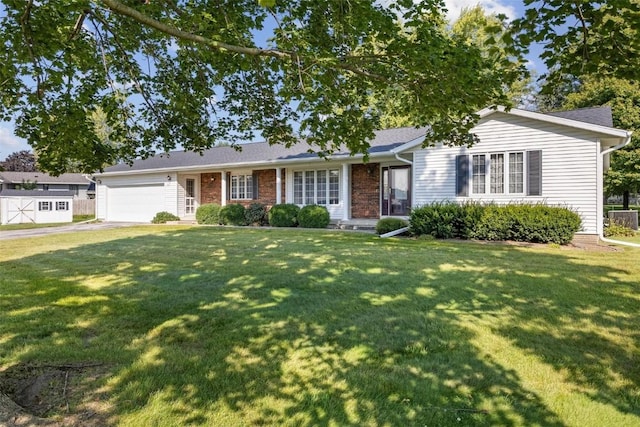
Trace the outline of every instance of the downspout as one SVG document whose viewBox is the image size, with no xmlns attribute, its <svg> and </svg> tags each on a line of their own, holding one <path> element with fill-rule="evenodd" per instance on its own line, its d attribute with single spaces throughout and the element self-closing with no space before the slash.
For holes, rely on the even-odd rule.
<svg viewBox="0 0 640 427">
<path fill-rule="evenodd" d="M 95 193 L 96 191 L 95 198 L 95 206 L 94 219 L 81 222 L 81 223 L 96 222 L 98 221 L 98 183 L 85 174 L 83 177 L 94 184 L 95 186 Z"/>
<path fill-rule="evenodd" d="M 623 142 L 608 149 L 600 153 L 602 157 L 601 161 L 604 165 L 604 156 L 612 152 L 622 148 L 629 144 L 631 141 L 631 132 L 627 132 L 627 136 Z M 603 232 L 601 232 L 598 238 L 604 242 L 621 245 L 633 247 L 640 248 L 640 244 L 638 244 L 605 238 Z M 603 198 L 602 193 L 597 197 Z M 601 205 L 604 206 L 604 199 Z"/>
</svg>

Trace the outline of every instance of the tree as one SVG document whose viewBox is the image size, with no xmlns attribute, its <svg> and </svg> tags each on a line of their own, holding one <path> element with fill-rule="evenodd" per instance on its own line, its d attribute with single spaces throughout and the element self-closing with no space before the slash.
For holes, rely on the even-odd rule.
<svg viewBox="0 0 640 427">
<path fill-rule="evenodd" d="M 562 0 L 552 0 L 541 2 L 534 0 L 524 0 L 524 4 L 529 7 L 522 18 L 514 21 L 513 30 L 507 38 L 514 37 L 518 47 L 525 49 L 533 43 L 543 44 L 545 49 L 541 56 L 550 71 L 546 77 L 546 83 L 542 91 L 549 92 L 573 78 L 588 75 L 599 75 L 637 81 L 640 75 L 640 0 L 601 0 L 597 1 L 579 0 L 566 1 Z"/>
<path fill-rule="evenodd" d="M 612 154 L 610 168 L 605 177 L 605 191 L 609 194 L 623 195 L 623 201 L 624 209 L 628 209 L 630 192 L 640 192 L 640 87 L 636 84 L 626 80 L 609 77 L 590 76 L 585 78 L 583 82 L 575 93 L 568 94 L 564 107 L 569 108 L 577 108 L 609 105 L 612 110 L 614 126 L 620 128 L 633 131 L 632 142 L 626 147 Z"/>
<path fill-rule="evenodd" d="M 28 172 L 32 172 L 37 171 L 36 158 L 34 154 L 27 150 L 23 150 L 21 151 L 15 152 L 7 156 L 7 157 L 2 163 L 1 161 L 1 166 L 7 171 Z"/>
<path fill-rule="evenodd" d="M 183 0 L 164 1 L 70 0 L 63 2 L 26 0 L 21 2 L 2 1 L 5 11 L 0 21 L 0 120 L 16 119 L 16 133 L 29 141 L 38 154 L 40 167 L 54 174 L 63 172 L 71 165 L 79 164 L 84 172 L 91 172 L 108 164 L 175 148 L 199 151 L 223 141 L 233 144 L 252 139 L 259 133 L 271 143 L 294 144 L 301 136 L 325 155 L 343 144 L 354 153 L 366 153 L 369 139 L 380 122 L 380 110 L 370 97 L 379 98 L 392 87 L 414 126 L 432 125 L 428 143 L 468 144 L 468 130 L 475 124 L 475 106 L 509 102 L 504 91 L 524 70 L 509 67 L 506 59 L 483 55 L 481 49 L 439 30 L 443 14 L 442 0 L 382 2 L 357 0 L 295 1 L 216 0 L 194 2 Z M 101 136 L 89 116 L 99 110 L 105 113 Z"/>
<path fill-rule="evenodd" d="M 503 39 L 508 26 L 503 16 L 488 14 L 481 5 L 467 8 L 463 8 L 458 19 L 449 26 L 443 18 L 440 22 L 434 20 L 434 27 L 447 36 L 460 43 L 479 49 L 481 56 L 499 66 L 503 67 L 500 71 L 508 74 L 518 70 L 522 72 L 516 80 L 511 81 L 509 85 L 502 88 L 498 98 L 471 106 L 476 111 L 485 107 L 489 104 L 504 102 L 505 96 L 508 100 L 507 105 L 520 105 L 533 90 L 531 86 L 531 78 L 525 71 L 524 61 L 517 56 L 513 56 L 511 46 L 506 45 Z M 377 108 L 382 112 L 380 128 L 389 128 L 413 125 L 411 117 L 413 106 L 404 99 L 402 89 L 390 86 L 376 101 Z"/>
</svg>

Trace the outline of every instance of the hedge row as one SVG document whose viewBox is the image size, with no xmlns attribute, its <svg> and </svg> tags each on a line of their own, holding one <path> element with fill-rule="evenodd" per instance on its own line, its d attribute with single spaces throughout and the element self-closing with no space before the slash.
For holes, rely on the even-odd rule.
<svg viewBox="0 0 640 427">
<path fill-rule="evenodd" d="M 437 238 L 454 238 L 488 240 L 509 240 L 529 242 L 568 244 L 572 240 L 575 233 L 580 230 L 581 220 L 578 214 L 567 208 L 548 206 L 541 204 L 511 204 L 505 205 L 472 203 L 458 204 L 454 202 L 438 202 L 413 209 L 410 218 L 410 232 L 415 235 L 430 235 Z"/>
<path fill-rule="evenodd" d="M 196 219 L 199 224 L 218 225 L 235 225 L 239 226 L 250 225 L 270 225 L 276 227 L 294 227 L 298 225 L 307 228 L 327 228 L 330 220 L 328 211 L 324 206 L 310 205 L 301 208 L 293 204 L 280 204 L 272 206 L 267 212 L 266 206 L 260 203 L 253 203 L 246 208 L 240 204 L 231 204 L 223 206 L 215 204 L 203 204 L 196 210 Z"/>
</svg>

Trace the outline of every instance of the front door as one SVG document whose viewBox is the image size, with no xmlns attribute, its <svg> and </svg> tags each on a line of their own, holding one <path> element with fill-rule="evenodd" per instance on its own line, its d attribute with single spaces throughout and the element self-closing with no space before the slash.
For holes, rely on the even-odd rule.
<svg viewBox="0 0 640 427">
<path fill-rule="evenodd" d="M 382 168 L 382 216 L 408 216 L 411 205 L 411 170 L 410 166 L 395 166 Z"/>
<path fill-rule="evenodd" d="M 195 179 L 191 178 L 187 178 L 185 184 L 185 216 L 191 216 L 195 215 L 196 205 L 196 198 L 195 196 L 196 192 L 195 183 Z"/>
</svg>

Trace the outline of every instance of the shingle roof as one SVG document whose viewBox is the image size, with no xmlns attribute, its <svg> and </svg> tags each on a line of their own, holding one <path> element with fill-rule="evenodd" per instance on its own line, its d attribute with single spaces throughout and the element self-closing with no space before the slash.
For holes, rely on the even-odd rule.
<svg viewBox="0 0 640 427">
<path fill-rule="evenodd" d="M 262 142 L 241 144 L 243 150 L 239 151 L 231 147 L 215 147 L 204 151 L 202 155 L 192 152 L 176 151 L 165 154 L 161 154 L 142 160 L 135 161 L 133 165 L 121 164 L 104 169 L 106 173 L 113 172 L 134 171 L 188 167 L 209 166 L 213 167 L 243 163 L 267 163 L 286 160 L 315 160 L 319 159 L 315 148 L 303 142 L 298 143 L 289 148 L 282 145 Z M 370 143 L 369 154 L 389 153 L 394 148 L 425 135 L 427 129 L 405 128 L 376 131 L 374 139 Z M 332 155 L 343 156 L 350 154 L 347 150 L 342 149 Z"/>
<path fill-rule="evenodd" d="M 30 190 L 21 190 L 5 189 L 0 192 L 0 197 L 6 196 L 9 197 L 35 197 L 39 198 L 66 197 L 74 197 L 74 191 L 52 191 Z"/>
<path fill-rule="evenodd" d="M 21 183 L 24 181 L 41 184 L 84 184 L 88 185 L 89 181 L 81 174 L 75 173 L 68 173 L 55 177 L 43 172 L 26 172 L 2 171 L 0 174 L 0 179 L 7 183 Z"/>
<path fill-rule="evenodd" d="M 562 118 L 584 122 L 608 127 L 613 127 L 612 111 L 610 106 L 604 106 L 600 107 L 584 108 L 566 111 L 548 112 L 546 114 Z"/>
</svg>

